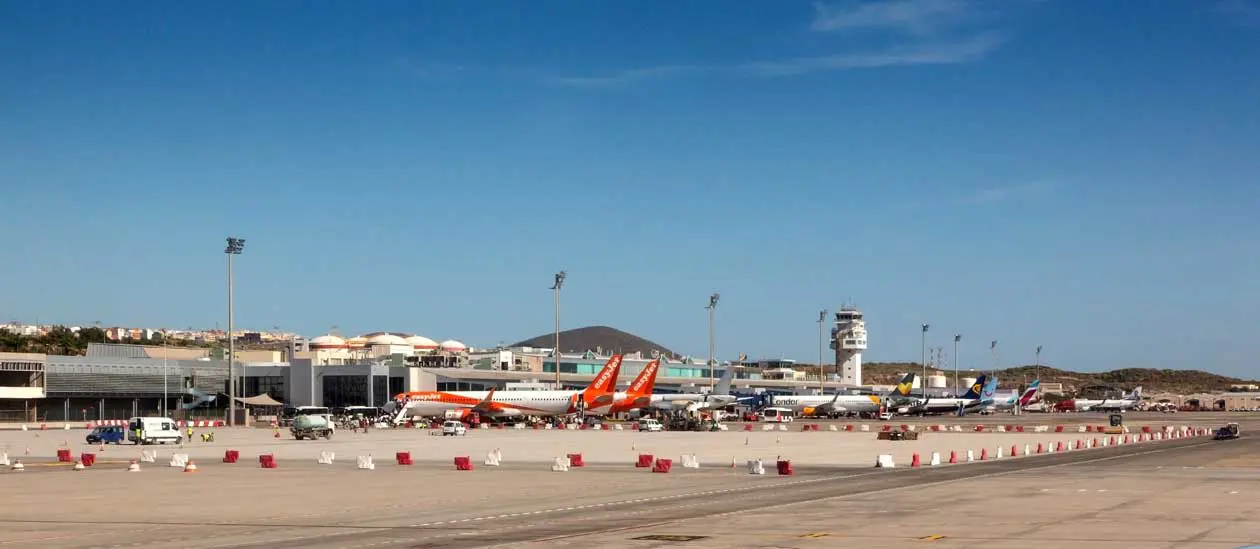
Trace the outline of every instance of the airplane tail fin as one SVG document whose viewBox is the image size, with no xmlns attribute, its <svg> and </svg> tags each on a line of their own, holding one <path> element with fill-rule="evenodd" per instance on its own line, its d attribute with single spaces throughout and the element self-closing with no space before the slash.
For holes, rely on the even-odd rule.
<svg viewBox="0 0 1260 549">
<path fill-rule="evenodd" d="M 724 373 L 715 386 L 713 392 L 710 394 L 717 395 L 729 395 L 731 390 L 733 371 L 732 367 L 728 366 Z"/>
<path fill-rule="evenodd" d="M 587 407 L 606 404 L 612 402 L 623 357 L 620 353 L 610 357 L 606 363 L 590 384 L 581 393 L 582 400 Z"/>
<path fill-rule="evenodd" d="M 643 396 L 650 396 L 653 391 L 656 378 L 659 370 L 660 359 L 649 361 L 631 383 L 627 390 L 627 398 L 632 399 Z"/>
<path fill-rule="evenodd" d="M 981 393 L 981 401 L 983 402 L 990 403 L 994 401 L 998 383 L 998 379 L 994 376 L 987 381 L 984 386 Z"/>
<path fill-rule="evenodd" d="M 962 398 L 977 400 L 982 397 L 982 392 L 988 379 L 987 375 L 981 374 L 976 380 Z"/>
<path fill-rule="evenodd" d="M 1143 389 L 1141 386 L 1137 386 L 1130 394 L 1125 395 L 1125 400 L 1141 400 L 1141 394 Z"/>
<path fill-rule="evenodd" d="M 1034 380 L 1030 386 L 1025 390 L 1018 400 L 1018 404 L 1021 406 L 1025 406 L 1031 403 L 1039 390 L 1039 380 Z"/>
<path fill-rule="evenodd" d="M 907 374 L 898 382 L 897 386 L 886 396 L 895 397 L 906 397 L 910 396 L 913 385 L 913 381 L 916 375 L 912 372 Z"/>
</svg>

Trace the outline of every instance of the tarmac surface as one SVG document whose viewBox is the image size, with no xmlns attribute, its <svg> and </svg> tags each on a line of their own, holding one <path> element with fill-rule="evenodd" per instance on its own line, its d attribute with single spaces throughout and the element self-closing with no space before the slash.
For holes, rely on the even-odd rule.
<svg viewBox="0 0 1260 549">
<path fill-rule="evenodd" d="M 125 472 L 121 460 L 80 471 L 34 459 L 25 473 L 0 472 L 2 546 L 257 548 L 685 547 L 714 548 L 947 546 L 1115 548 L 1148 547 L 1238 547 L 1260 542 L 1260 506 L 1255 505 L 1260 475 L 1260 439 L 1247 434 L 1258 421 L 1226 415 L 1181 414 L 1168 420 L 1212 427 L 1230 419 L 1243 424 L 1244 439 L 1215 442 L 1203 437 L 943 467 L 893 470 L 822 463 L 799 465 L 795 476 L 753 476 L 718 459 L 704 460 L 705 445 L 743 444 L 744 433 L 550 433 L 476 432 L 467 440 L 504 440 L 556 447 L 558 442 L 589 441 L 619 445 L 633 438 L 665 434 L 693 439 L 705 467 L 654 474 L 620 459 L 556 474 L 504 446 L 504 465 L 496 468 L 481 466 L 484 455 L 472 454 L 476 471 L 455 472 L 449 460 L 398 467 L 378 451 L 375 471 L 355 470 L 353 453 L 338 452 L 334 465 L 318 465 L 310 458 L 281 460 L 279 469 L 259 469 L 255 451 L 242 449 L 242 463 L 222 465 L 220 443 L 198 451 L 216 454 L 195 473 L 183 473 L 160 460 L 138 473 Z M 823 451 L 873 444 L 874 433 L 763 433 L 800 446 L 823 445 Z M 217 436 L 258 445 L 294 446 L 295 440 L 266 441 L 270 431 L 220 429 Z M 365 436 L 376 442 L 409 435 L 416 444 L 458 442 L 411 431 L 378 431 Z M 984 445 L 1008 444 L 1020 434 L 942 433 L 944 437 L 988 437 Z M 32 432 L 0 435 L 5 445 L 28 443 Z M 317 452 L 324 441 L 306 442 L 300 453 Z M 135 452 L 125 446 L 108 450 L 105 455 Z M 164 459 L 172 448 L 158 446 Z M 1128 416 L 1130 426 L 1146 423 Z M 368 443 L 351 439 L 346 447 Z"/>
<path fill-rule="evenodd" d="M 984 448 L 992 455 L 1000 447 L 1007 453 L 1012 445 L 1019 449 L 1070 443 L 1100 435 L 1075 432 L 1081 425 L 1106 425 L 1105 414 L 1031 414 L 1020 416 L 1001 415 L 960 418 L 899 419 L 890 422 L 870 421 L 822 422 L 822 431 L 801 433 L 803 422 L 785 425 L 786 431 L 762 431 L 764 424 L 752 424 L 754 431 L 744 432 L 742 423 L 729 423 L 730 431 L 716 433 L 552 430 L 476 429 L 461 437 L 430 436 L 428 429 L 373 429 L 367 433 L 338 430 L 331 440 L 297 441 L 282 428 L 277 439 L 271 429 L 199 429 L 195 432 L 215 431 L 216 443 L 191 442 L 180 447 L 170 444 L 143 447 L 158 452 L 159 460 L 169 460 L 172 453 L 185 453 L 203 466 L 220 461 L 226 449 L 238 449 L 245 460 L 256 460 L 259 454 L 270 453 L 285 466 L 295 460 L 313 463 L 322 451 L 330 451 L 352 463 L 355 456 L 372 454 L 376 459 L 391 458 L 395 452 L 410 452 L 416 462 L 447 465 L 456 456 L 469 456 L 478 462 L 494 449 L 500 449 L 507 463 L 549 463 L 556 457 L 580 452 L 587 463 L 615 465 L 632 464 L 640 453 L 675 459 L 684 454 L 696 454 L 703 463 L 728 465 L 733 459 L 742 464 L 746 459 L 788 459 L 801 466 L 862 467 L 873 465 L 876 454 L 891 453 L 898 462 L 909 461 L 913 453 L 923 454 L 973 451 L 977 456 Z M 140 448 L 131 444 L 107 445 L 104 451 L 84 442 L 84 429 L 41 431 L 0 431 L 0 449 L 15 457 L 24 456 L 28 465 L 54 459 L 58 448 L 69 448 L 73 454 L 96 453 L 97 460 L 126 460 L 139 458 Z M 1219 425 L 1222 421 L 1207 414 L 1126 414 L 1126 423 L 1133 431 L 1144 425 Z M 921 431 L 917 441 L 877 441 L 875 432 L 884 426 L 913 425 Z M 1030 426 L 1025 432 L 975 433 L 974 425 L 1047 426 L 1051 432 L 1034 433 Z M 962 432 L 924 432 L 929 425 L 961 425 Z M 868 426 L 870 432 L 829 431 L 830 425 Z M 1052 432 L 1057 425 L 1064 425 L 1065 433 Z"/>
</svg>

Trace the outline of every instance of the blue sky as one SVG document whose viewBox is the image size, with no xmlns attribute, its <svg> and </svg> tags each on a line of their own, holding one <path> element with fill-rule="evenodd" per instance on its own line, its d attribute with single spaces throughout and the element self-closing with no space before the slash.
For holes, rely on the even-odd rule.
<svg viewBox="0 0 1260 549">
<path fill-rule="evenodd" d="M 606 323 L 687 353 L 707 353 L 707 295 L 719 291 L 718 355 L 817 357 L 816 311 L 852 300 L 868 314 L 869 361 L 919 360 L 919 323 L 930 322 L 929 345 L 951 348 L 951 333 L 963 333 L 963 366 L 989 367 L 988 341 L 996 339 L 1002 364 L 1030 363 L 1039 344 L 1046 364 L 1083 371 L 1118 367 L 1201 368 L 1253 378 L 1260 347 L 1257 139 L 1260 129 L 1260 2 L 1073 2 L 1064 0 L 844 2 L 451 1 L 443 2 L 221 2 L 212 7 L 161 3 L 6 2 L 0 5 L 0 211 L 9 236 L 0 282 L 0 316 L 26 321 L 212 328 L 226 323 L 223 239 L 231 233 L 248 239 L 237 268 L 237 325 L 317 333 L 395 330 L 489 346 L 551 331 L 551 273 L 564 268 L 563 327 Z"/>
</svg>

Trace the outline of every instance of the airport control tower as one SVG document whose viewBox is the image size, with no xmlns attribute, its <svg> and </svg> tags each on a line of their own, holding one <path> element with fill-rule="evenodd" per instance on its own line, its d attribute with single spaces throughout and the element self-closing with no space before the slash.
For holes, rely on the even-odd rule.
<svg viewBox="0 0 1260 549">
<path fill-rule="evenodd" d="M 862 386 L 861 352 L 867 348 L 866 331 L 862 313 L 853 307 L 842 307 L 835 315 L 834 327 L 831 332 L 831 340 L 830 347 L 835 350 L 835 359 L 841 383 L 854 386 Z"/>
</svg>

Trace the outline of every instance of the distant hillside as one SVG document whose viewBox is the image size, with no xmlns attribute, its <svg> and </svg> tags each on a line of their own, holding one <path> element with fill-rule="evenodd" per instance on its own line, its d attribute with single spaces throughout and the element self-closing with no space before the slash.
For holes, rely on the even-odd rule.
<svg viewBox="0 0 1260 549">
<path fill-rule="evenodd" d="M 1168 370 L 1129 368 L 1097 373 L 1073 372 L 1042 365 L 1040 369 L 1040 377 L 1043 383 L 1062 383 L 1066 391 L 1091 394 L 1118 389 L 1130 390 L 1136 386 L 1142 386 L 1146 394 L 1167 392 L 1181 394 L 1228 391 L 1231 385 L 1256 382 L 1195 370 Z M 921 365 L 914 363 L 869 363 L 863 365 L 864 381 L 869 384 L 892 384 L 896 382 L 899 374 L 908 371 L 921 372 Z M 1000 388 L 1009 389 L 1035 378 L 1038 367 L 1031 365 L 999 369 Z M 946 374 L 952 380 L 952 370 L 946 370 Z"/>
<path fill-rule="evenodd" d="M 653 351 L 658 351 L 664 356 L 676 356 L 673 352 L 661 345 L 629 333 L 606 326 L 589 326 L 560 332 L 560 346 L 563 353 L 579 353 L 588 351 L 617 352 L 625 354 L 641 352 L 644 357 L 651 357 Z M 512 346 L 521 346 L 551 348 L 555 345 L 553 332 L 512 344 Z"/>
</svg>

